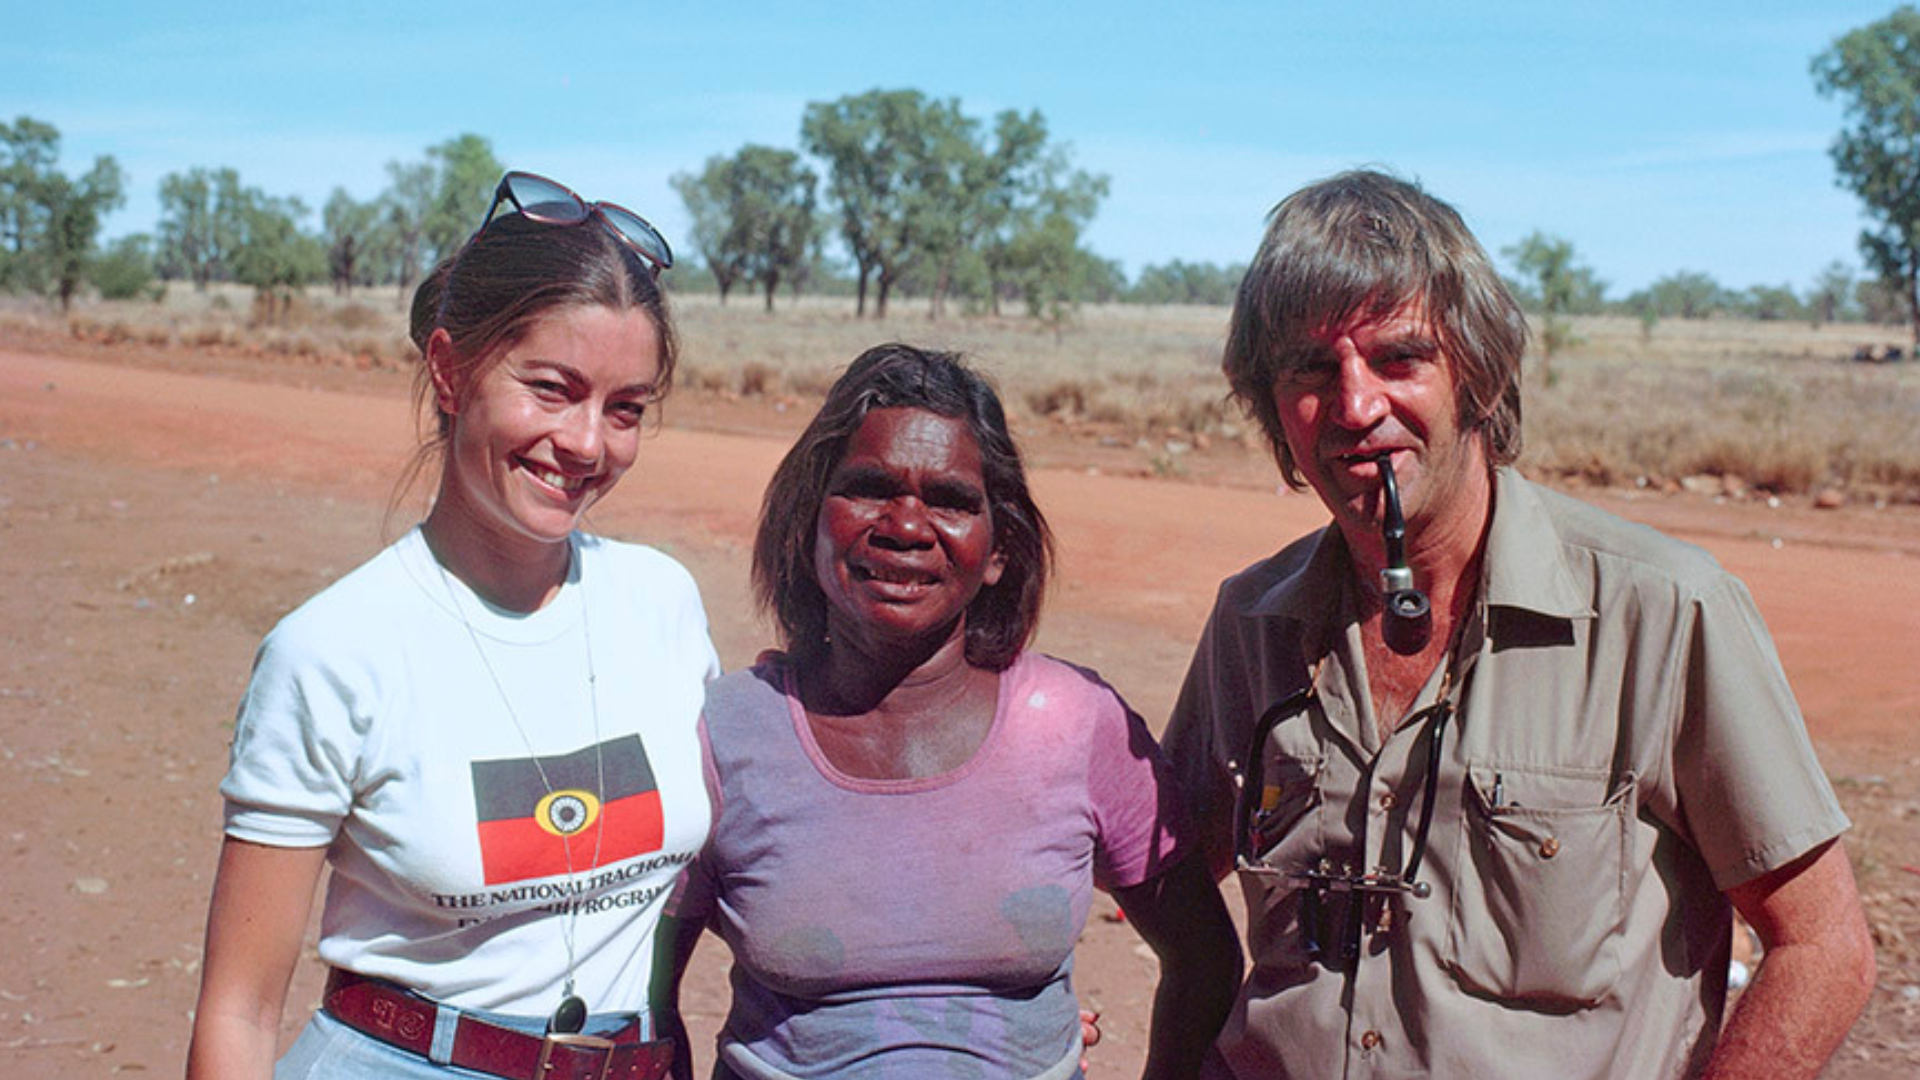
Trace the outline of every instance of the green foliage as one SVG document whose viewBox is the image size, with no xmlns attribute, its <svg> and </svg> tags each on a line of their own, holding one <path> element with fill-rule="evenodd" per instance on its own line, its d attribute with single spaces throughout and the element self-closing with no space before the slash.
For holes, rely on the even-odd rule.
<svg viewBox="0 0 1920 1080">
<path fill-rule="evenodd" d="M 1554 381 L 1551 360 L 1558 353 L 1581 342 L 1566 320 L 1567 315 L 1596 312 L 1603 307 L 1605 284 L 1596 277 L 1590 267 L 1580 264 L 1571 241 L 1537 230 L 1503 251 L 1523 277 L 1521 296 L 1543 316 L 1540 337 L 1543 373 L 1551 386 Z"/>
<path fill-rule="evenodd" d="M 359 202 L 342 188 L 335 187 L 322 211 L 323 241 L 326 245 L 327 275 L 337 294 L 349 294 L 355 285 L 367 286 L 374 284 L 379 252 L 385 239 L 381 227 L 382 205 L 377 201 Z"/>
<path fill-rule="evenodd" d="M 88 275 L 104 213 L 124 203 L 125 174 L 111 156 L 98 157 L 89 172 L 74 180 L 56 170 L 59 134 L 53 126 L 22 116 L 12 124 L 0 124 L 0 288 L 50 293 L 66 311 Z"/>
<path fill-rule="evenodd" d="M 1920 11 L 1904 5 L 1882 20 L 1842 35 L 1810 65 L 1817 90 L 1841 100 L 1846 123 L 1830 150 L 1841 184 L 1861 198 L 1871 225 L 1858 239 L 1867 266 L 1890 289 L 1902 297 L 1916 343 L 1920 345 Z"/>
<path fill-rule="evenodd" d="M 769 312 L 782 279 L 804 275 L 817 259 L 821 235 L 816 209 L 817 178 L 794 151 L 749 144 L 730 156 L 717 155 L 709 159 L 700 174 L 677 173 L 670 181 L 681 196 L 693 220 L 693 241 L 715 282 L 723 302 L 738 281 L 754 281 L 761 286 Z"/>
<path fill-rule="evenodd" d="M 1128 285 L 1124 269 L 1119 260 L 1104 258 L 1090 251 L 1084 251 L 1084 299 L 1097 304 L 1113 303 L 1124 299 Z"/>
<path fill-rule="evenodd" d="M 229 167 L 213 170 L 199 167 L 162 178 L 159 264 L 163 274 L 189 276 L 200 291 L 212 280 L 231 280 L 254 287 L 258 304 L 270 319 L 283 314 L 295 290 L 326 276 L 327 246 L 318 238 L 303 231 L 299 222 L 309 212 L 297 198 L 280 198 L 243 184 L 237 172 Z"/>
<path fill-rule="evenodd" d="M 1005 279 L 1017 288 L 1029 314 L 1059 332 L 1085 290 L 1092 260 L 1081 249 L 1078 241 L 1079 225 L 1067 215 L 1053 213 L 1034 226 L 1016 232 L 1005 246 Z"/>
<path fill-rule="evenodd" d="M 1117 269 L 1085 248 L 1082 235 L 1110 190 L 1108 178 L 1073 168 L 1066 147 L 1049 147 L 1046 124 L 1037 110 L 1024 116 L 1010 111 L 1001 113 L 996 122 L 996 146 L 988 158 L 980 207 L 980 234 L 976 247 L 990 304 L 997 311 L 1002 296 L 1019 296 L 1030 315 L 1047 323 L 1058 333 L 1081 300 L 1092 297 L 1102 283 L 1110 296 Z"/>
<path fill-rule="evenodd" d="M 430 162 L 408 164 L 389 162 L 386 167 L 390 183 L 379 198 L 381 228 L 388 261 L 385 277 L 398 283 L 403 302 L 413 283 L 424 270 L 423 261 L 426 254 L 426 225 L 433 208 L 436 185 L 436 174 Z"/>
<path fill-rule="evenodd" d="M 1740 306 L 1742 314 L 1761 321 L 1774 321 L 1804 318 L 1807 308 L 1789 285 L 1783 284 L 1775 286 L 1757 285 L 1749 287 L 1742 298 L 1743 302 Z"/>
<path fill-rule="evenodd" d="M 478 227 L 505 168 L 494 154 L 490 141 L 476 134 L 465 133 L 429 148 L 427 155 L 433 171 L 433 194 L 422 224 L 427 251 L 435 263 L 452 255 Z"/>
<path fill-rule="evenodd" d="M 1853 302 L 1854 280 L 1851 268 L 1843 262 L 1836 260 L 1820 271 L 1816 276 L 1806 301 L 1809 316 L 1816 323 L 1832 323 L 1856 316 L 1857 309 Z"/>
<path fill-rule="evenodd" d="M 251 188 L 244 192 L 239 218 L 241 234 L 232 265 L 232 279 L 256 289 L 256 303 L 271 321 L 281 318 L 289 310 L 295 292 L 306 285 L 321 280 L 326 274 L 326 250 L 320 239 L 302 231 L 298 221 L 309 213 L 299 199 L 273 197 Z"/>
<path fill-rule="evenodd" d="M 1862 319 L 1870 323 L 1882 325 L 1893 325 L 1904 321 L 1907 315 L 1904 297 L 1897 289 L 1876 278 L 1859 280 L 1854 286 L 1854 301 Z"/>
<path fill-rule="evenodd" d="M 205 291 L 210 281 L 229 279 L 243 226 L 240 217 L 244 199 L 238 173 L 232 168 L 212 170 L 198 166 L 183 173 L 168 174 L 160 181 L 159 268 L 164 277 L 189 277 L 197 291 Z"/>
<path fill-rule="evenodd" d="M 155 263 L 152 238 L 144 234 L 135 234 L 120 238 L 112 243 L 105 252 L 96 257 L 89 269 L 88 278 L 104 300 L 128 300 L 145 297 L 158 301 L 164 294 L 164 286 L 155 285 Z"/>
<path fill-rule="evenodd" d="M 47 273 L 42 251 L 49 224 L 48 202 L 58 151 L 59 133 L 52 126 L 22 115 L 12 124 L 0 124 L 0 287 L 8 291 L 39 291 L 44 285 Z"/>
<path fill-rule="evenodd" d="M 1682 270 L 1662 277 L 1646 288 L 1628 297 L 1628 307 L 1636 312 L 1650 310 L 1660 318 L 1704 319 L 1717 312 L 1737 306 L 1729 292 L 1721 287 L 1712 277 L 1702 272 Z"/>
<path fill-rule="evenodd" d="M 48 224 L 44 254 L 49 266 L 50 288 L 65 311 L 88 275 L 104 213 L 124 203 L 125 174 L 111 156 L 101 156 L 85 176 L 72 182 L 55 173 L 48 191 Z"/>
<path fill-rule="evenodd" d="M 834 209 L 839 235 L 855 263 L 859 314 L 865 314 L 869 282 L 877 287 L 875 315 L 882 318 L 894 288 L 915 284 L 931 298 L 931 313 L 937 318 L 953 294 L 996 309 L 1002 297 L 1022 297 L 1033 310 L 1061 312 L 1078 300 L 1090 275 L 1082 273 L 1090 256 L 1080 247 L 1080 235 L 1106 193 L 1106 179 L 1072 169 L 1067 149 L 1050 144 L 1044 117 L 1038 112 L 1005 111 L 995 116 L 990 139 L 954 99 L 935 100 L 913 90 L 874 91 L 807 106 L 800 133 L 803 146 L 827 165 L 827 199 Z"/>
<path fill-rule="evenodd" d="M 1243 264 L 1221 266 L 1204 262 L 1188 263 L 1177 259 L 1164 264 L 1150 264 L 1143 267 L 1136 281 L 1123 297 L 1129 302 L 1148 304 L 1183 304 L 1224 306 L 1233 304 L 1241 280 L 1247 270 Z"/>
<path fill-rule="evenodd" d="M 807 106 L 802 118 L 801 139 L 804 148 L 828 164 L 827 199 L 839 209 L 840 234 L 855 262 L 859 284 L 858 313 L 864 314 L 868 281 L 877 286 L 875 317 L 883 317 L 891 290 L 925 253 L 920 231 L 939 218 L 935 191 L 946 188 L 952 164 L 941 159 L 959 143 L 952 129 L 966 123 L 955 101 L 937 102 L 914 90 L 874 91 Z"/>
</svg>

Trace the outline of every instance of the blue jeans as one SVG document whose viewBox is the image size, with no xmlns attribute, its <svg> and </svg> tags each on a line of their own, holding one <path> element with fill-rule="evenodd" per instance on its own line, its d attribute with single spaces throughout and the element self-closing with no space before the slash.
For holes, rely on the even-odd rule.
<svg viewBox="0 0 1920 1080">
<path fill-rule="evenodd" d="M 489 1075 L 449 1065 L 442 1065 L 362 1034 L 321 1011 L 314 1014 L 295 1043 L 275 1066 L 274 1080 L 449 1080 L 453 1078 L 483 1078 Z M 467 1013 L 495 1024 L 538 1035 L 544 1031 L 545 1018 L 532 1018 L 471 1011 Z M 602 1034 L 615 1030 L 631 1019 L 631 1014 L 601 1014 L 591 1017 L 584 1031 L 589 1034 Z"/>
</svg>

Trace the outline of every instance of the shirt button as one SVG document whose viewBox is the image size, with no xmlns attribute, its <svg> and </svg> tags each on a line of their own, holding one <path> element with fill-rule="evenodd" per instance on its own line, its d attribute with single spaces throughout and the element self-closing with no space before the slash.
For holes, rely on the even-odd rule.
<svg viewBox="0 0 1920 1080">
<path fill-rule="evenodd" d="M 1550 859 L 1557 855 L 1560 849 L 1560 844 L 1557 837 L 1549 836 L 1541 842 L 1539 849 L 1540 855 L 1544 858 Z"/>
<path fill-rule="evenodd" d="M 1362 1036 L 1360 1041 L 1363 1049 L 1370 1051 L 1379 1047 L 1383 1039 L 1379 1032 L 1375 1030 L 1368 1030 Z"/>
<path fill-rule="evenodd" d="M 1393 792 L 1388 792 L 1381 795 L 1378 800 L 1378 804 L 1382 810 L 1391 811 L 1396 804 L 1396 800 Z"/>
</svg>

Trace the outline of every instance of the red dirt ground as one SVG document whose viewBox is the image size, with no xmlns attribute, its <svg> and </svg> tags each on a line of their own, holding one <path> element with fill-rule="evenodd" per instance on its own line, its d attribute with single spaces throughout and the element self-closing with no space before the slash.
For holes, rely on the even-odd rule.
<svg viewBox="0 0 1920 1080">
<path fill-rule="evenodd" d="M 0 342 L 0 752 L 0 956 L 0 1068 L 8 1075 L 92 1076 L 181 1069 L 219 825 L 218 794 L 232 715 L 257 641 L 279 615 L 375 551 L 414 520 L 417 497 L 387 510 L 413 431 L 402 382 L 395 374 Z M 1813 735 L 1856 828 L 1849 841 L 1881 946 L 1880 988 L 1829 1075 L 1851 1078 L 1911 1077 L 1920 1063 L 1920 684 L 1920 512 L 1831 510 L 1598 493 L 1596 502 L 1704 545 L 1749 583 L 1775 634 Z M 1270 465 L 1249 459 L 1211 461 L 1205 486 L 1117 474 L 1118 458 L 1045 429 L 1027 436 L 1038 495 L 1058 530 L 1064 565 L 1040 638 L 1042 648 L 1100 669 L 1150 719 L 1165 716 L 1219 579 L 1325 520 L 1311 496 L 1275 496 Z M 798 421 L 764 405 L 679 397 L 626 483 L 594 516 L 597 531 L 659 544 L 686 562 L 702 583 L 724 663 L 742 665 L 769 637 L 749 606 L 744 569 L 759 492 Z M 1082 942 L 1076 982 L 1084 1001 L 1104 1012 L 1106 1039 L 1092 1060 L 1102 1078 L 1137 1074 L 1154 963 L 1126 927 L 1095 917 Z M 708 943 L 698 957 L 687 1006 L 703 1068 L 725 1000 L 724 949 Z M 296 980 L 289 1034 L 317 995 L 318 964 L 305 964 Z"/>
</svg>

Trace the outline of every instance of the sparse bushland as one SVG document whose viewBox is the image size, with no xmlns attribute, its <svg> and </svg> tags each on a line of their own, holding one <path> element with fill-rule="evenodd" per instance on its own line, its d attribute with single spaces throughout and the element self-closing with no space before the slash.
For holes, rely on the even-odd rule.
<svg viewBox="0 0 1920 1080">
<path fill-rule="evenodd" d="M 1522 467 L 1545 479 L 1601 485 L 1695 490 L 1733 497 L 1808 496 L 1832 487 L 1857 500 L 1920 505 L 1920 362 L 1850 363 L 1857 348 L 1902 343 L 1903 328 L 1727 319 L 1642 321 L 1626 316 L 1575 316 L 1569 321 L 1580 343 L 1558 354 L 1551 386 L 1529 358 Z M 683 340 L 682 390 L 774 404 L 788 415 L 805 415 L 846 363 L 877 341 L 896 339 L 963 351 L 994 378 L 1023 429 L 1040 427 L 1136 454 L 1139 471 L 1183 476 L 1188 453 L 1261 457 L 1266 452 L 1257 430 L 1228 402 L 1217 366 L 1228 312 L 1219 307 L 1116 305 L 1085 307 L 1074 329 L 1059 338 L 1027 318 L 986 316 L 930 321 L 922 310 L 897 309 L 883 320 L 857 319 L 850 298 L 806 298 L 772 314 L 698 294 L 673 299 Z M 253 311 L 248 289 L 216 285 L 205 294 L 175 286 L 159 301 L 84 301 L 64 320 L 40 300 L 0 300 L 0 344 L 18 329 L 155 348 L 211 351 L 269 362 L 328 363 L 374 370 L 410 371 L 414 353 L 392 290 L 367 288 L 347 300 L 318 287 L 302 293 L 281 322 L 269 323 Z"/>
<path fill-rule="evenodd" d="M 1883 346 L 1901 338 L 1900 328 L 1722 320 L 1661 322 L 1649 337 L 1638 322 L 1621 316 L 1574 319 L 1585 343 L 1567 353 L 1552 385 L 1531 377 L 1525 392 L 1525 449 L 1521 463 L 1536 474 L 1579 478 L 1598 484 L 1706 489 L 1729 495 L 1792 495 L 1832 488 L 1866 499 L 1920 504 L 1920 363 L 1862 364 L 1849 362 L 1859 345 Z"/>
</svg>

